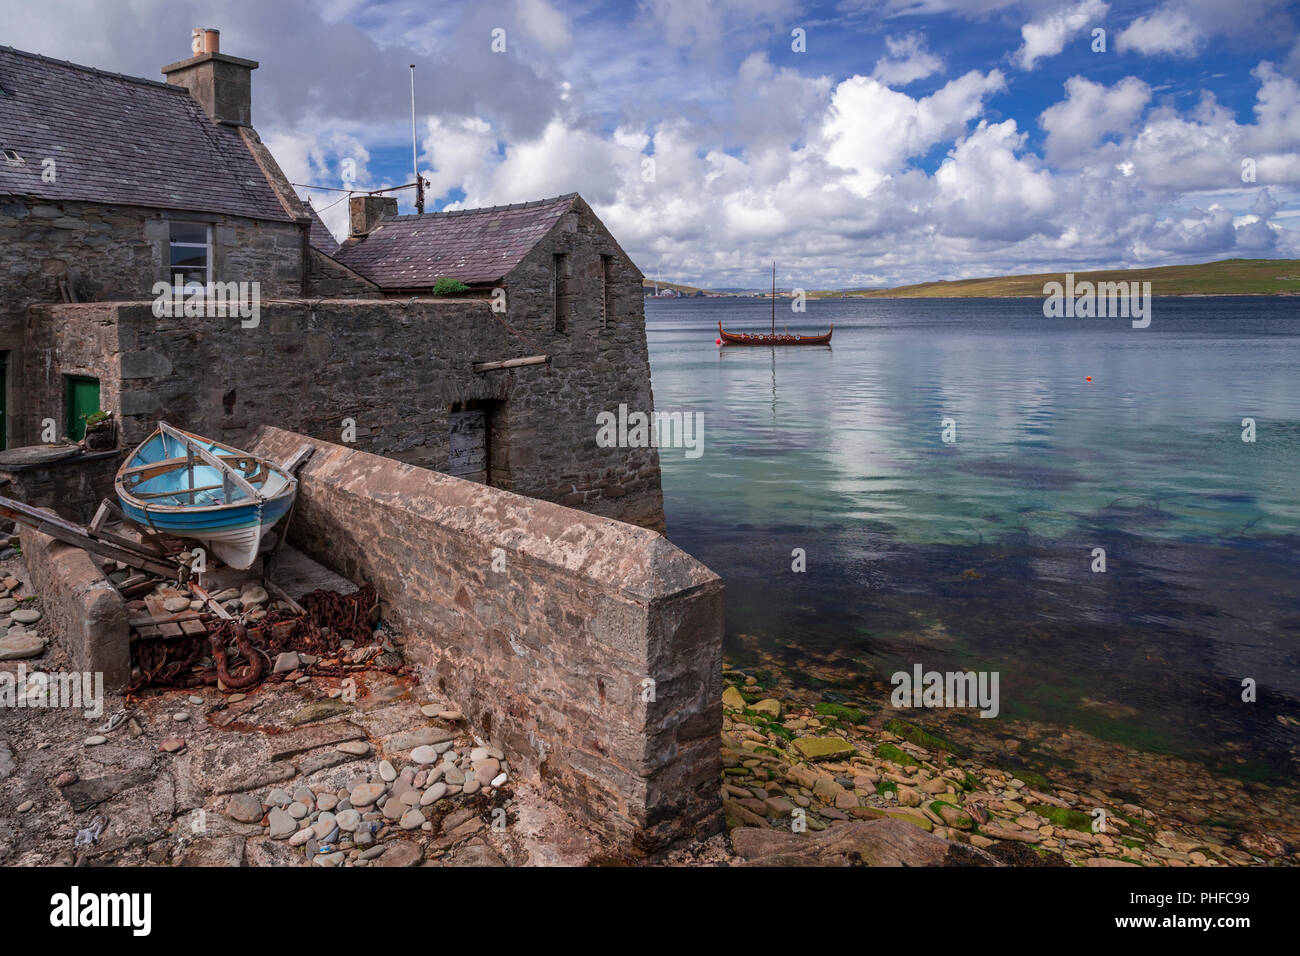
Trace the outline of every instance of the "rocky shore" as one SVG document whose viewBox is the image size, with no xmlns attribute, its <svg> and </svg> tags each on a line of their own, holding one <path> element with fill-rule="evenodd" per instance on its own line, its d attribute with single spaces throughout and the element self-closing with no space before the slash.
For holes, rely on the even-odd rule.
<svg viewBox="0 0 1300 956">
<path fill-rule="evenodd" d="M 755 843 L 752 830 L 777 831 L 808 836 L 804 862 L 827 863 L 826 839 L 816 835 L 863 820 L 888 819 L 902 821 L 943 840 L 977 849 L 1006 864 L 1068 866 L 1197 866 L 1296 865 L 1300 860 L 1293 790 L 1278 796 L 1290 813 L 1257 798 L 1254 824 L 1238 832 L 1188 805 L 1196 824 L 1173 812 L 1159 812 L 1089 781 L 1087 771 L 1055 774 L 1053 779 L 1024 768 L 1003 769 L 992 754 L 973 755 L 974 747 L 947 738 L 912 714 L 879 703 L 822 700 L 780 685 L 770 674 L 724 671 L 723 797 L 727 823 L 735 848 L 756 847 L 747 856 L 772 851 L 773 843 Z M 1218 781 L 1225 802 L 1235 790 L 1249 800 L 1247 789 L 1237 781 Z M 801 862 L 798 842 L 781 843 L 784 862 Z M 839 840 L 840 853 L 853 852 L 854 840 Z M 1168 782 L 1171 789 L 1184 783 L 1179 777 Z"/>
</svg>

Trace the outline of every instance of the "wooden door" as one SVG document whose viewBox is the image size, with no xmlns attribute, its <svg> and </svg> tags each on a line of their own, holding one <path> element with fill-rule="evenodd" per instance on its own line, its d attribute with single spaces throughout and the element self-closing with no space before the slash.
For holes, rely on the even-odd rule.
<svg viewBox="0 0 1300 956">
<path fill-rule="evenodd" d="M 469 410 L 450 413 L 450 456 L 448 474 L 481 483 L 487 483 L 488 456 L 487 444 L 488 438 L 487 412 L 483 410 Z"/>
<path fill-rule="evenodd" d="M 99 381 L 94 378 L 78 376 L 68 376 L 66 386 L 66 403 L 65 426 L 67 436 L 73 441 L 79 441 L 84 437 L 87 417 L 100 410 L 100 392 Z"/>
</svg>

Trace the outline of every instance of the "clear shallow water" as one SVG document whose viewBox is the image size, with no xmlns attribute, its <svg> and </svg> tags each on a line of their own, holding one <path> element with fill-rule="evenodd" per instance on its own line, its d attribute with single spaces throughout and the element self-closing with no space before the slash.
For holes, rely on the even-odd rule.
<svg viewBox="0 0 1300 956">
<path fill-rule="evenodd" d="M 669 536 L 722 575 L 728 586 L 728 652 L 740 659 L 756 645 L 780 658 L 795 678 L 813 662 L 835 662 L 847 686 L 921 661 L 926 667 L 998 669 L 1006 714 L 1085 725 L 1108 738 L 1211 759 L 1223 745 L 1247 746 L 1268 775 L 1285 773 L 1298 739 L 1286 716 L 1300 716 L 1300 384 L 1300 300 L 1283 298 L 1156 299 L 1151 327 L 1133 330 L 1126 319 L 1044 319 L 1039 300 L 824 300 L 795 317 L 778 304 L 778 328 L 789 318 L 791 331 L 835 330 L 833 348 L 718 348 L 714 343 L 719 318 L 730 331 L 766 328 L 769 304 L 762 300 L 648 300 L 646 310 L 656 408 L 704 413 L 704 455 L 688 460 L 681 450 L 660 450 Z M 1259 681 L 1259 704 L 1240 703 L 1241 678 Z M 806 549 L 807 573 L 791 573 L 792 548 Z M 1107 550 L 1107 573 L 1090 571 L 1094 547 Z M 1257 421 L 1257 442 L 1243 444 L 1241 420 Z M 956 421 L 956 444 L 940 440 L 945 417 Z"/>
</svg>

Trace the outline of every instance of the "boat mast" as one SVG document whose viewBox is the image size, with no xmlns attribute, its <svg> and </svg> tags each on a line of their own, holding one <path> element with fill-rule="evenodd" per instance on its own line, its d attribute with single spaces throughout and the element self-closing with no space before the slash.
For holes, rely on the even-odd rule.
<svg viewBox="0 0 1300 956">
<path fill-rule="evenodd" d="M 772 270 L 772 334 L 775 335 L 775 271 L 776 265 L 774 260 Z"/>
</svg>

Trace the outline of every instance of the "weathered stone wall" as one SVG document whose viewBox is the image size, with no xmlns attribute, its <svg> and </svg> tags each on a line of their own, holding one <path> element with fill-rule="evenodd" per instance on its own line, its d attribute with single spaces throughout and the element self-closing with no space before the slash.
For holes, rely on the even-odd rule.
<svg viewBox="0 0 1300 956">
<path fill-rule="evenodd" d="M 0 480 L 8 481 L 0 490 L 0 494 L 36 507 L 51 509 L 66 519 L 83 524 L 90 522 L 99 503 L 104 497 L 113 495 L 113 483 L 120 458 L 115 452 L 82 453 L 53 460 L 53 455 L 62 453 L 49 445 L 6 450 L 0 453 Z M 48 451 L 52 460 L 38 461 Z"/>
<path fill-rule="evenodd" d="M 552 788 L 565 805 L 618 842 L 656 848 L 681 838 L 706 836 L 720 828 L 721 643 L 723 632 L 723 587 L 717 576 L 655 532 L 560 507 L 316 440 L 316 452 L 304 467 L 290 539 L 312 557 L 353 580 L 374 582 L 386 616 L 404 634 L 404 651 L 426 678 L 457 703 L 477 730 L 502 745 L 514 764 Z M 299 447 L 305 436 L 263 427 L 249 446 L 254 452 L 282 460 Z"/>
<path fill-rule="evenodd" d="M 76 670 L 103 674 L 105 691 L 121 692 L 130 681 L 130 642 L 129 621 L 124 599 L 107 580 L 93 558 L 80 548 L 61 542 L 23 525 L 20 530 L 24 559 L 36 591 L 43 597 L 42 606 L 49 620 L 49 627 L 70 657 Z"/>
<path fill-rule="evenodd" d="M 662 530 L 664 524 L 659 457 L 657 449 L 597 449 L 595 442 L 597 415 L 604 410 L 617 414 L 620 402 L 631 411 L 654 412 L 646 335 L 641 273 L 584 201 L 579 199 L 561 221 L 506 278 L 507 316 L 512 328 L 538 352 L 554 353 L 553 370 L 571 379 L 578 388 L 564 393 L 563 408 L 539 403 L 524 404 L 510 422 L 512 431 L 526 435 L 527 467 L 516 469 L 513 491 Z M 566 255 L 563 331 L 555 330 L 554 255 L 558 253 Z M 573 417 L 562 426 L 579 444 L 580 453 L 568 442 L 550 441 L 560 414 Z M 610 280 L 606 299 L 605 256 L 609 257 Z M 599 478 L 590 480 L 592 462 L 599 468 Z"/>
<path fill-rule="evenodd" d="M 276 424 L 331 441 L 343 440 L 347 420 L 354 422 L 356 448 L 441 471 L 448 471 L 450 415 L 454 407 L 483 402 L 497 402 L 492 469 L 498 483 L 518 492 L 655 528 L 664 527 L 658 465 L 653 449 L 597 448 L 596 413 L 650 402 L 648 371 L 597 352 L 584 336 L 556 337 L 546 343 L 553 364 L 475 374 L 473 362 L 520 357 L 533 351 L 483 300 L 292 300 L 263 302 L 257 328 L 242 328 L 239 318 L 157 318 L 148 304 L 39 306 L 30 310 L 27 402 L 62 421 L 62 374 L 93 374 L 101 379 L 102 406 L 120 416 L 120 444 L 129 448 L 149 434 L 158 418 L 237 445 L 257 424 Z"/>
<path fill-rule="evenodd" d="M 273 298 L 301 293 L 302 235 L 298 225 L 216 215 L 66 201 L 52 202 L 24 197 L 0 196 L 0 351 L 10 351 L 10 380 L 20 381 L 25 371 L 19 366 L 27 306 L 35 303 L 62 303 L 59 282 L 66 279 L 84 301 L 138 301 L 152 298 L 153 283 L 169 278 L 169 219 L 213 223 L 213 277 L 221 281 L 260 281 L 262 296 Z M 9 445 L 34 441 L 19 388 L 11 389 Z M 13 420 L 15 411 L 23 421 Z"/>
<path fill-rule="evenodd" d="M 309 252 L 308 287 L 308 295 L 312 297 L 329 298 L 344 298 L 357 297 L 374 298 L 381 294 L 377 286 L 331 257 L 312 247 Z"/>
</svg>

